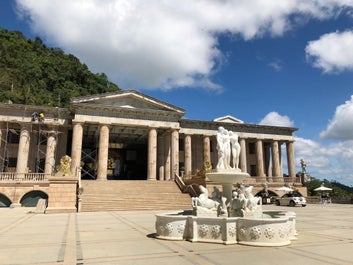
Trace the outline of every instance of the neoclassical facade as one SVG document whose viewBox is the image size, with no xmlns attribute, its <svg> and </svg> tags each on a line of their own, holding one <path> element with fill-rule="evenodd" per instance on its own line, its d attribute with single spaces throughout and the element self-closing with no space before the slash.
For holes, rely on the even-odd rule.
<svg viewBox="0 0 353 265">
<path fill-rule="evenodd" d="M 184 119 L 185 110 L 136 91 L 130 90 L 124 90 L 116 92 L 75 98 L 71 100 L 71 109 L 41 107 L 13 104 L 0 104 L 0 126 L 1 130 L 0 157 L 0 169 L 1 173 L 14 172 L 19 180 L 31 174 L 41 174 L 45 177 L 54 173 L 62 155 L 68 155 L 72 158 L 71 170 L 74 176 L 80 170 L 82 179 L 89 179 L 99 181 L 117 180 L 121 179 L 165 181 L 174 179 L 175 175 L 193 176 L 197 169 L 201 169 L 205 161 L 210 161 L 214 167 L 217 163 L 216 136 L 217 128 L 221 126 L 238 134 L 241 147 L 240 162 L 241 171 L 250 173 L 249 183 L 300 183 L 300 179 L 296 178 L 295 162 L 293 145 L 295 128 L 268 126 L 247 124 L 231 116 L 226 116 L 209 121 Z M 39 119 L 36 113 L 44 113 L 44 120 Z"/>
</svg>

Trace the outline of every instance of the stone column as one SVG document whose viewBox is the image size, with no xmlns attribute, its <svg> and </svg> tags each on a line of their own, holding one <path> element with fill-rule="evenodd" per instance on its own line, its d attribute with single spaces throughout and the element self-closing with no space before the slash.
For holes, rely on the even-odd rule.
<svg viewBox="0 0 353 265">
<path fill-rule="evenodd" d="M 241 150 L 240 155 L 240 168 L 242 172 L 247 172 L 247 158 L 246 154 L 247 152 L 246 147 L 246 143 L 245 139 L 242 138 L 238 141 L 240 141 Z"/>
<path fill-rule="evenodd" d="M 82 123 L 74 123 L 73 128 L 72 142 L 71 159 L 72 159 L 71 164 L 71 172 L 74 176 L 76 175 L 76 171 L 81 165 L 81 158 L 82 148 L 83 132 L 83 128 Z"/>
<path fill-rule="evenodd" d="M 280 177 L 281 172 L 280 171 L 280 164 L 279 151 L 279 147 L 277 139 L 272 142 L 272 158 L 273 172 L 273 176 L 276 178 Z"/>
<path fill-rule="evenodd" d="M 158 135 L 157 138 L 157 156 L 158 174 L 159 180 L 161 181 L 165 180 L 165 174 L 164 176 L 165 170 L 165 154 L 164 156 L 165 146 L 164 135 Z"/>
<path fill-rule="evenodd" d="M 167 132 L 166 136 L 165 134 L 165 153 L 164 151 L 165 159 L 165 180 L 170 180 L 171 178 L 171 137 L 170 132 Z"/>
<path fill-rule="evenodd" d="M 47 142 L 46 153 L 45 166 L 44 173 L 47 174 L 51 175 L 55 166 L 55 159 L 56 141 L 56 132 L 54 131 L 50 131 L 48 134 Z"/>
<path fill-rule="evenodd" d="M 288 169 L 288 174 L 290 178 L 292 178 L 293 182 L 295 179 L 295 174 L 296 176 L 295 168 L 294 151 L 293 143 L 291 140 L 290 142 L 286 142 L 287 157 Z"/>
<path fill-rule="evenodd" d="M 172 150 L 171 161 L 172 166 L 171 171 L 172 169 L 171 176 L 171 177 L 174 181 L 175 173 L 179 173 L 179 134 L 178 130 L 174 130 L 172 131 L 171 146 L 171 152 Z"/>
<path fill-rule="evenodd" d="M 268 180 L 269 176 L 272 176 L 271 160 L 271 153 L 270 144 L 268 143 L 264 143 L 263 147 L 264 151 L 264 163 L 265 177 L 266 175 Z M 268 172 L 270 172 L 271 170 L 271 173 Z"/>
<path fill-rule="evenodd" d="M 151 128 L 149 129 L 148 140 L 148 167 L 147 180 L 156 180 L 157 158 L 157 132 L 156 128 Z"/>
<path fill-rule="evenodd" d="M 184 144 L 185 160 L 185 173 L 188 177 L 189 176 L 191 175 L 192 167 L 192 153 L 191 142 L 192 140 L 190 135 L 186 135 L 184 140 Z"/>
<path fill-rule="evenodd" d="M 280 181 L 283 181 L 283 172 L 282 157 L 282 147 L 281 149 L 282 142 L 279 142 L 279 150 L 278 148 L 279 154 L 279 165 L 280 169 L 279 172 L 280 170 L 280 175 L 279 175 L 282 180 Z"/>
<path fill-rule="evenodd" d="M 104 124 L 103 123 L 100 127 L 99 138 L 99 144 L 98 159 L 97 180 L 107 180 L 107 171 L 108 161 L 109 141 L 109 129 L 108 125 Z"/>
<path fill-rule="evenodd" d="M 0 172 L 3 172 L 4 170 L 4 162 L 5 158 L 4 145 L 4 141 L 7 139 L 4 139 L 5 134 L 6 136 L 6 131 L 4 134 L 3 131 L 3 124 L 4 123 L 0 122 Z"/>
<path fill-rule="evenodd" d="M 264 171 L 263 151 L 263 145 L 262 140 L 258 139 L 256 141 L 256 158 L 257 164 L 256 162 L 257 170 L 257 174 L 259 177 L 263 177 L 265 176 Z"/>
<path fill-rule="evenodd" d="M 16 172 L 20 178 L 24 177 L 23 173 L 27 173 L 28 165 L 29 150 L 30 144 L 30 128 L 28 124 L 24 124 L 21 129 L 19 144 L 18 150 L 17 163 Z"/>
<path fill-rule="evenodd" d="M 210 137 L 208 136 L 204 136 L 203 141 L 203 162 L 207 162 L 205 161 L 211 162 L 210 145 Z"/>
</svg>

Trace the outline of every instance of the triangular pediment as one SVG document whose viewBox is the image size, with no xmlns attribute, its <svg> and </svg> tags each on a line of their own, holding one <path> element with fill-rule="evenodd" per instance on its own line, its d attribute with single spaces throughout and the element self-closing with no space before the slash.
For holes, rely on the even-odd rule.
<svg viewBox="0 0 353 265">
<path fill-rule="evenodd" d="M 227 116 L 220 117 L 213 120 L 215 122 L 233 123 L 244 123 L 243 121 L 234 117 L 230 115 L 225 115 Z"/>
<path fill-rule="evenodd" d="M 177 112 L 184 115 L 184 110 L 180 108 L 146 95 L 141 93 L 134 90 L 122 90 L 117 92 L 100 94 L 88 96 L 73 98 L 70 102 L 76 106 L 80 106 L 89 105 L 96 108 L 110 108 L 129 109 L 159 111 L 168 111 Z"/>
</svg>

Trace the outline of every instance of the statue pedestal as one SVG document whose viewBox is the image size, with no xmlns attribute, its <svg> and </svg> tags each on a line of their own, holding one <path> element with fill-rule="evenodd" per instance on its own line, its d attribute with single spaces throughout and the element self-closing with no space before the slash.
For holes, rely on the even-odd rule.
<svg viewBox="0 0 353 265">
<path fill-rule="evenodd" d="M 76 204 L 77 204 L 76 194 L 77 184 L 77 178 L 70 176 L 57 176 L 53 177 L 49 177 L 49 187 L 48 206 L 45 212 L 48 213 L 60 213 L 77 212 Z"/>
</svg>

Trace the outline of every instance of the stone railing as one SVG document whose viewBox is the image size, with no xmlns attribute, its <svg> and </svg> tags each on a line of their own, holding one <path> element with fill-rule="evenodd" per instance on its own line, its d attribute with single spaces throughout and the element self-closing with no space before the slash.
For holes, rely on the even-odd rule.
<svg viewBox="0 0 353 265">
<path fill-rule="evenodd" d="M 0 172 L 0 182 L 47 182 L 50 175 L 49 174 L 39 173 L 25 173 L 5 172 Z"/>
</svg>

